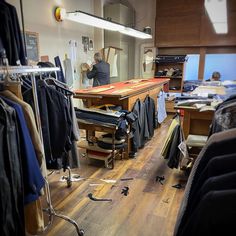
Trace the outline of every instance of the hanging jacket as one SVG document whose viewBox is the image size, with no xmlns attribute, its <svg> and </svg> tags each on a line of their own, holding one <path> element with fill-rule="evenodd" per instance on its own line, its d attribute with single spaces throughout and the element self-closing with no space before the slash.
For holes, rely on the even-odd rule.
<svg viewBox="0 0 236 236">
<path fill-rule="evenodd" d="M 50 169 L 57 169 L 61 168 L 62 164 L 61 159 L 65 157 L 65 153 L 67 153 L 71 148 L 72 143 L 71 142 L 72 131 L 73 129 L 72 120 L 69 109 L 70 109 L 67 98 L 63 94 L 59 92 L 55 89 L 49 86 L 43 80 L 37 81 L 37 88 L 39 104 L 41 122 L 42 126 L 44 146 L 47 168 Z M 31 105 L 34 110 L 32 88 L 24 93 L 24 100 Z"/>
<path fill-rule="evenodd" d="M 20 28 L 17 12 L 15 7 L 6 2 L 3 3 L 8 7 L 11 18 L 13 29 L 14 34 L 14 38 L 16 45 L 17 51 L 21 65 L 27 65 L 27 62 L 25 49 L 22 37 L 22 34 Z"/>
<path fill-rule="evenodd" d="M 160 124 L 165 120 L 167 116 L 165 104 L 165 95 L 164 91 L 160 91 L 158 98 L 158 109 L 157 116 L 159 125 Z"/>
<path fill-rule="evenodd" d="M 7 104 L 0 98 L 0 146 L 1 144 L 0 153 L 0 169 L 1 167 L 0 176 L 1 180 L 0 203 L 0 208 L 1 212 L 0 217 L 0 221 L 1 225 L 0 230 L 0 235 L 3 236 L 16 235 L 23 236 L 25 235 L 24 220 L 24 202 L 23 183 L 23 179 L 22 166 L 21 159 L 22 159 L 20 147 L 20 141 L 18 133 L 18 124 L 15 110 Z"/>
<path fill-rule="evenodd" d="M 37 159 L 32 141 L 30 135 L 25 119 L 22 109 L 20 105 L 4 97 L 2 97 L 2 98 L 5 102 L 16 110 L 17 117 L 19 124 L 19 135 L 22 142 L 21 143 L 22 158 L 22 166 L 24 170 L 23 172 L 24 192 L 24 203 L 27 204 L 36 200 L 39 198 L 41 189 L 44 187 L 44 179 L 41 172 Z"/>
<path fill-rule="evenodd" d="M 229 189 L 226 190 L 211 191 L 204 195 L 189 220 L 188 224 L 185 225 L 183 232 L 178 235 L 185 236 L 198 236 L 207 235 L 211 236 L 212 235 L 216 236 L 227 235 L 233 235 L 236 230 L 236 226 L 235 221 L 236 213 L 235 208 L 236 210 L 236 189 Z"/>
<path fill-rule="evenodd" d="M 8 7 L 4 2 L 0 2 L 0 23 L 1 21 L 0 28 L 0 36 L 2 40 L 2 43 L 5 49 L 7 58 L 8 58 L 9 65 L 17 65 L 18 60 L 19 62 L 19 57 L 16 42 L 14 32 L 13 24 L 9 8 Z"/>
<path fill-rule="evenodd" d="M 147 119 L 148 130 L 149 134 L 149 138 L 153 137 L 154 133 L 154 129 L 155 129 L 157 125 L 156 122 L 156 112 L 155 103 L 153 99 L 151 97 L 147 96 L 144 101 L 146 111 Z"/>
<path fill-rule="evenodd" d="M 207 143 L 201 151 L 198 157 L 195 161 L 186 186 L 185 188 L 185 192 L 177 218 L 174 235 L 181 235 L 181 232 L 191 212 L 189 202 L 191 202 L 194 197 L 194 193 L 197 191 L 196 186 L 197 183 L 201 177 L 203 169 L 207 165 L 210 160 L 216 156 L 227 154 L 235 153 L 236 133 L 236 129 L 232 129 L 225 131 L 212 135 L 209 139 Z"/>
<path fill-rule="evenodd" d="M 145 144 L 146 141 L 149 137 L 148 127 L 147 116 L 146 111 L 145 104 L 138 99 L 134 105 L 132 112 L 138 117 L 136 121 L 134 121 L 131 128 L 132 128 L 133 132 L 133 136 L 131 139 L 131 150 L 132 154 L 136 153 L 140 147 L 141 149 Z"/>
</svg>

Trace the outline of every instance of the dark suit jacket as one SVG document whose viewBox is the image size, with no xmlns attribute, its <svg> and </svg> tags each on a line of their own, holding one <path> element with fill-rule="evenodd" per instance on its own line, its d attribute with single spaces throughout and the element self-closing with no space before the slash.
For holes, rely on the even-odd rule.
<svg viewBox="0 0 236 236">
<path fill-rule="evenodd" d="M 236 229 L 235 219 L 236 217 L 236 190 L 232 188 L 231 190 L 213 191 L 208 192 L 201 200 L 198 206 L 193 213 L 189 220 L 188 224 L 185 225 L 183 232 L 178 235 L 185 236 L 221 236 L 226 235 L 228 236 L 235 235 Z"/>
<path fill-rule="evenodd" d="M 100 61 L 100 62 L 94 65 L 92 70 L 87 72 L 87 75 L 88 79 L 94 79 L 93 83 L 93 87 L 94 87 L 102 85 L 110 84 L 110 65 L 104 61 Z"/>
<path fill-rule="evenodd" d="M 187 183 L 184 196 L 179 212 L 177 219 L 175 230 L 175 235 L 181 235 L 179 233 L 184 225 L 189 214 L 189 203 L 194 196 L 194 191 L 195 186 L 199 180 L 203 170 L 210 160 L 216 156 L 227 154 L 235 153 L 236 133 L 236 129 L 232 129 L 214 134 L 210 137 L 205 147 L 203 148 L 195 162 Z"/>
<path fill-rule="evenodd" d="M 145 105 L 146 112 L 147 116 L 148 128 L 150 139 L 154 134 L 154 130 L 156 127 L 156 114 L 155 114 L 156 112 L 155 103 L 153 99 L 151 97 L 147 96 L 144 101 Z"/>
<path fill-rule="evenodd" d="M 202 199 L 204 195 L 211 191 L 226 190 L 232 189 L 236 189 L 236 171 L 228 173 L 221 175 L 212 177 L 206 180 L 204 184 L 202 186 L 199 192 L 200 198 L 201 199 Z"/>
<path fill-rule="evenodd" d="M 145 144 L 146 141 L 149 137 L 148 125 L 145 104 L 138 99 L 135 103 L 132 112 L 137 116 L 137 120 L 134 122 L 133 122 L 131 127 L 133 132 L 133 136 L 131 140 L 131 145 L 132 143 L 131 149 L 131 153 L 133 154 L 137 152 L 139 148 L 142 148 Z"/>
</svg>

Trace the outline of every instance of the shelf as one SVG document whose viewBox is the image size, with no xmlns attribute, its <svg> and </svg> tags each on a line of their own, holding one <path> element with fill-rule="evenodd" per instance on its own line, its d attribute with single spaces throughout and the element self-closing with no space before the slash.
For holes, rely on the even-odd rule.
<svg viewBox="0 0 236 236">
<path fill-rule="evenodd" d="M 78 142 L 77 145 L 78 147 L 89 150 L 94 151 L 106 153 L 112 153 L 112 150 L 100 148 L 95 142 L 94 145 L 89 145 L 89 144 L 86 140 L 82 140 Z"/>
</svg>

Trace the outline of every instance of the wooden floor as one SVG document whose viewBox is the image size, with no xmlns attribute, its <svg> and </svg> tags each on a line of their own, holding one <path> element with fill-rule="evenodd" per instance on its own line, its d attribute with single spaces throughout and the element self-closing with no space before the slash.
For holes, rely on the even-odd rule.
<svg viewBox="0 0 236 236">
<path fill-rule="evenodd" d="M 84 231 L 86 236 L 168 236 L 173 235 L 173 231 L 178 211 L 183 194 L 183 190 L 171 187 L 178 183 L 185 183 L 186 179 L 181 171 L 169 169 L 166 164 L 166 161 L 160 157 L 160 153 L 170 122 L 169 118 L 161 127 L 156 130 L 154 136 L 139 153 L 135 159 L 123 160 L 117 160 L 115 163 L 115 169 L 111 170 L 96 166 L 88 165 L 84 157 L 80 160 L 82 164 L 80 169 L 73 170 L 73 173 L 77 173 L 82 177 L 88 177 L 92 179 L 78 182 L 73 182 L 72 188 L 67 188 L 65 184 L 58 181 L 63 172 L 58 174 L 54 173 L 50 178 L 50 182 L 53 204 L 57 211 L 73 218 Z M 60 219 L 55 219 L 53 224 L 44 235 L 57 236 L 72 236 L 77 235 L 74 226 Z M 112 184 L 105 184 L 93 187 L 89 186 L 90 183 L 103 183 L 97 179 L 119 179 L 133 176 L 134 180 L 118 182 L 112 188 Z M 96 202 L 92 201 L 87 197 L 88 193 L 93 193 L 94 197 L 105 198 L 111 198 L 113 202 Z M 157 175 L 166 177 L 163 185 L 155 181 Z M 121 195 L 121 191 L 124 186 L 129 186 L 129 192 L 128 196 Z"/>
</svg>

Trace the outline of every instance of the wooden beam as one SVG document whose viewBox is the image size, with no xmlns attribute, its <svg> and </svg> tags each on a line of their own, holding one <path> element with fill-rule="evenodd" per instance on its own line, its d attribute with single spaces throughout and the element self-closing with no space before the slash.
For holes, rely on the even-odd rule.
<svg viewBox="0 0 236 236">
<path fill-rule="evenodd" d="M 204 74 L 205 62 L 206 48 L 200 48 L 200 56 L 199 61 L 198 76 L 198 80 L 203 80 L 204 78 Z"/>
</svg>

